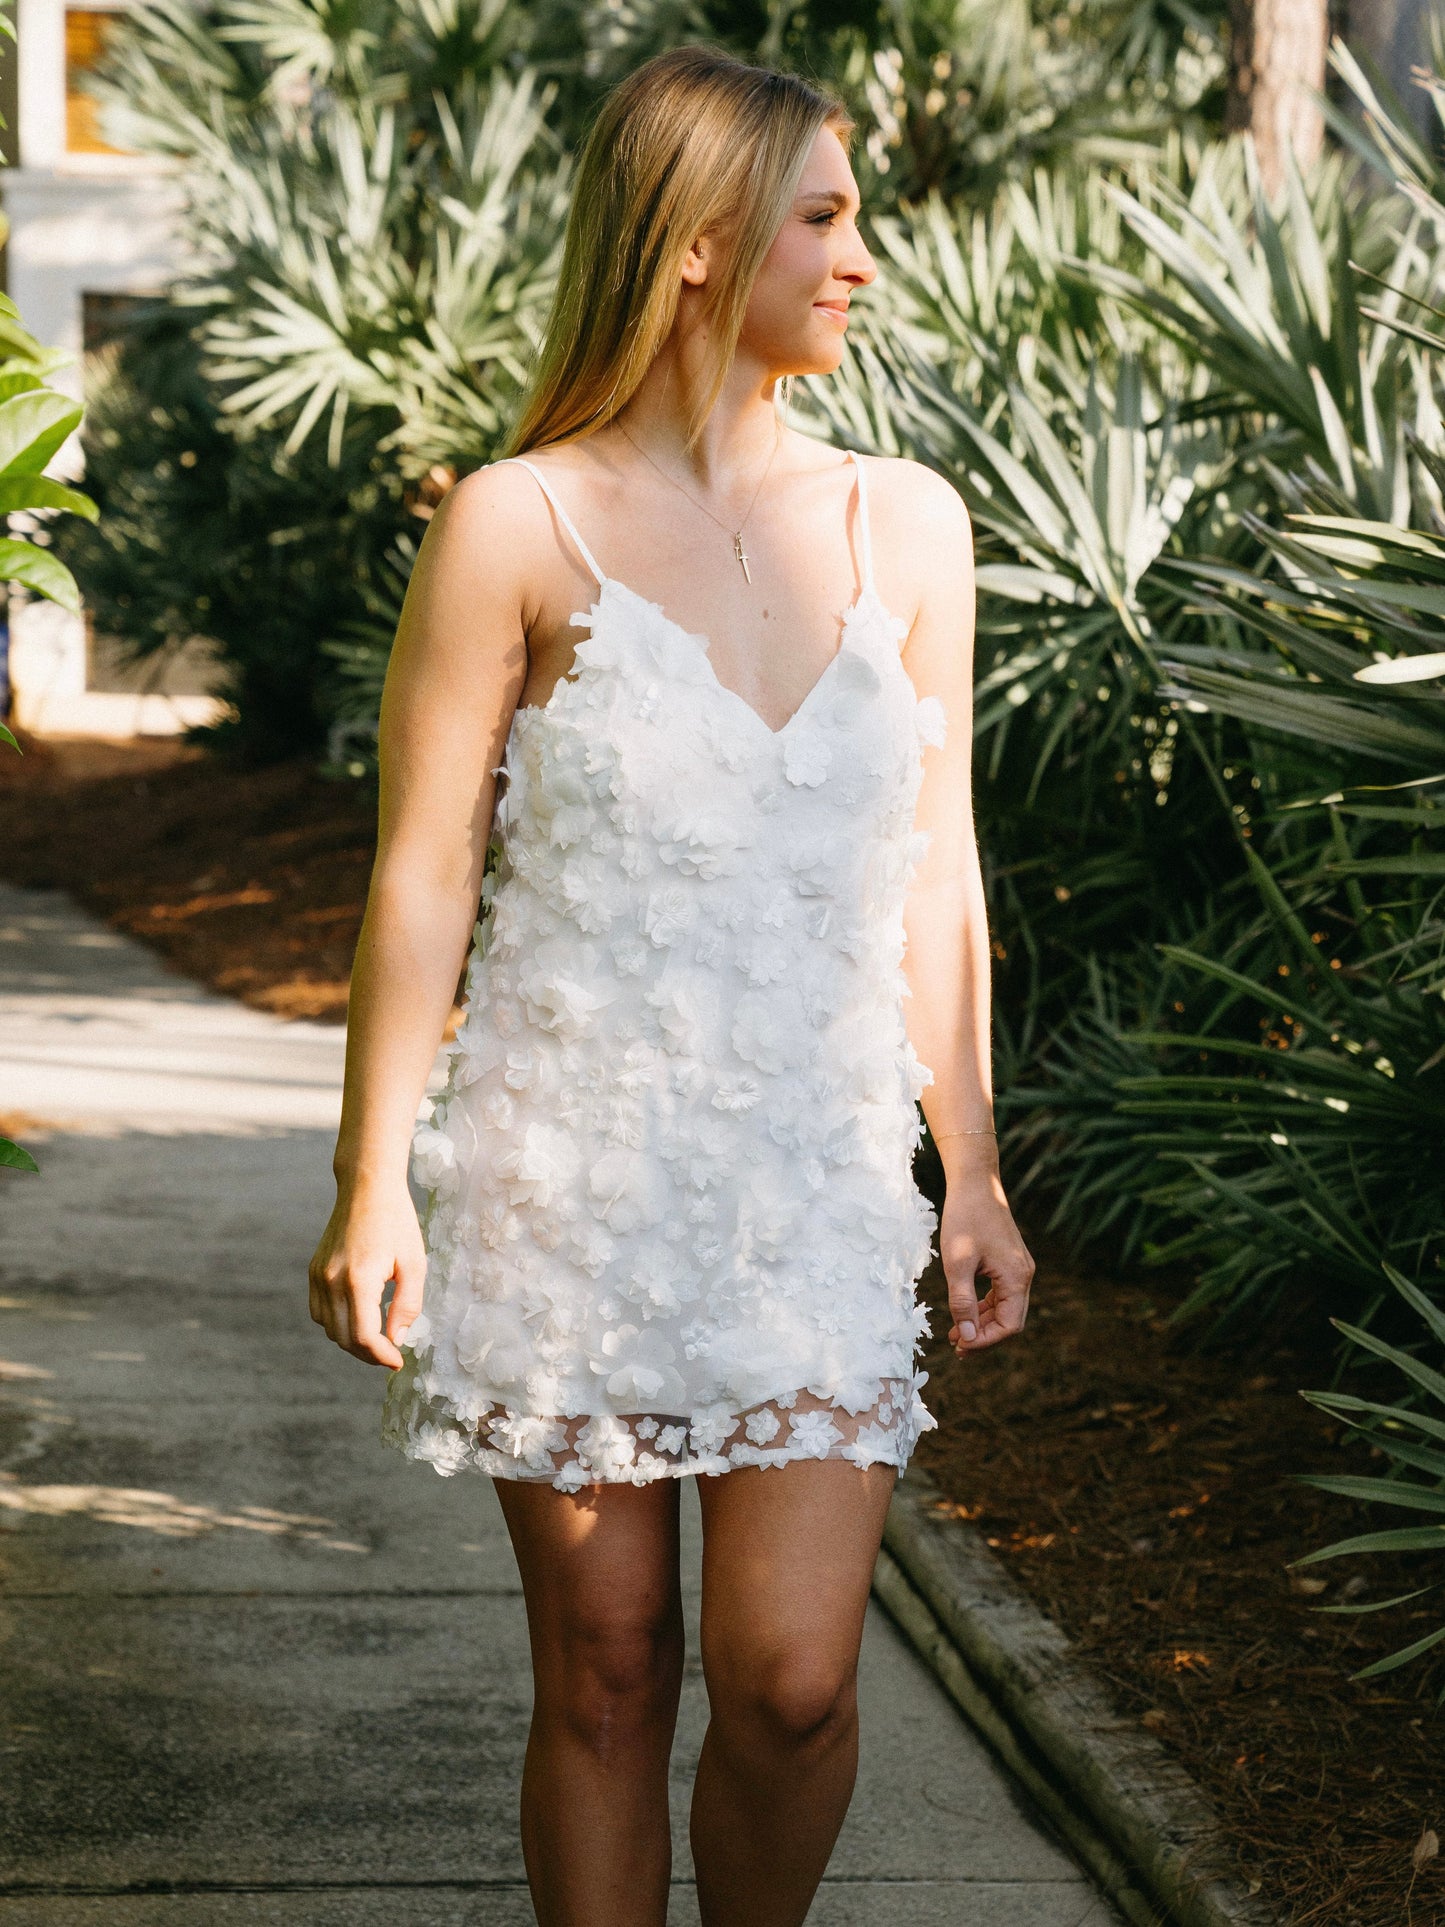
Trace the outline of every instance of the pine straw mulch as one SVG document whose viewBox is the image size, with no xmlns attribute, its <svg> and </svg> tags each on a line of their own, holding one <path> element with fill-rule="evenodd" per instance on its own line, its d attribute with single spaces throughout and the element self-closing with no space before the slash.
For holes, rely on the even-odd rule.
<svg viewBox="0 0 1445 1927">
<path fill-rule="evenodd" d="M 1309 1609 L 1353 1595 L 1354 1561 L 1288 1573 L 1287 1562 L 1320 1545 L 1381 1523 L 1364 1509 L 1288 1481 L 1292 1471 L 1360 1469 L 1360 1453 L 1337 1451 L 1338 1428 L 1298 1397 L 1297 1387 L 1327 1385 L 1333 1358 L 1328 1328 L 1203 1351 L 1165 1325 L 1182 1282 L 1074 1265 L 1035 1235 L 1039 1270 L 1027 1334 L 964 1365 L 951 1359 L 937 1315 L 928 1398 L 941 1426 L 920 1444 L 919 1458 L 1116 1695 L 1195 1775 L 1239 1849 L 1241 1866 L 1293 1927 L 1436 1927 L 1445 1921 L 1445 1859 L 1417 1853 L 1423 1836 L 1445 1832 L 1445 1716 L 1433 1708 L 1445 1663 L 1351 1685 L 1348 1674 L 1423 1631 L 1443 1608 L 1435 1598 L 1378 1617 L 1336 1618 Z M 363 789 L 323 779 L 304 763 L 240 772 L 177 745 L 30 744 L 24 760 L 0 753 L 0 879 L 67 890 L 189 976 L 280 1015 L 339 1020 L 371 862 L 374 801 Z M 1415 1577 L 1381 1562 L 1366 1568 L 1370 1597 L 1406 1590 Z M 1399 1388 L 1387 1374 L 1374 1389 L 1388 1400 Z"/>
</svg>

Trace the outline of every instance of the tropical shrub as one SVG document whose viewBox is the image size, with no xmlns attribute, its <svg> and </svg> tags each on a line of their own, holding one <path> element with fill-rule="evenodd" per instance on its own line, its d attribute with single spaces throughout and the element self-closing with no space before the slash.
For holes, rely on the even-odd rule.
<svg viewBox="0 0 1445 1927">
<path fill-rule="evenodd" d="M 860 118 L 859 162 L 871 206 L 911 223 L 911 199 L 927 191 L 979 197 L 1072 155 L 1112 161 L 1133 177 L 1165 143 L 1199 142 L 1219 104 L 1218 4 L 1197 11 L 1167 0 L 1009 0 L 1003 12 L 976 4 L 762 7 L 731 0 L 556 0 L 523 9 L 492 0 L 368 0 L 345 11 L 282 0 L 147 0 L 128 14 L 96 90 L 118 143 L 182 161 L 192 268 L 160 308 L 136 317 L 97 407 L 87 457 L 107 511 L 102 540 L 72 539 L 69 551 L 103 626 L 139 653 L 173 646 L 192 627 L 216 643 L 238 719 L 226 731 L 252 754 L 288 752 L 323 738 L 362 744 L 372 723 L 403 575 L 432 499 L 459 475 L 491 458 L 533 356 L 550 294 L 576 136 L 602 89 L 651 52 L 695 36 L 831 77 Z"/>
<path fill-rule="evenodd" d="M 1391 1468 L 1383 1476 L 1300 1474 L 1300 1481 L 1326 1491 L 1393 1510 L 1424 1515 L 1419 1523 L 1383 1527 L 1320 1548 L 1294 1563 L 1299 1568 L 1346 1556 L 1389 1554 L 1425 1555 L 1428 1572 L 1445 1573 L 1445 1373 L 1414 1352 L 1388 1345 L 1372 1333 L 1339 1321 L 1337 1326 L 1357 1354 L 1386 1361 L 1401 1375 L 1408 1404 L 1393 1405 L 1334 1390 L 1304 1392 L 1303 1397 L 1354 1430 Z M 1414 1284 L 1387 1265 L 1387 1279 L 1418 1318 L 1427 1348 L 1445 1362 L 1445 1312 Z M 1399 1669 L 1445 1644 L 1444 1623 L 1353 1674 L 1360 1681 Z M 1377 1601 L 1333 1603 L 1316 1609 L 1335 1614 L 1371 1614 L 1400 1607 L 1439 1589 L 1441 1578 L 1410 1591 Z M 1443 1684 L 1436 1703 L 1445 1703 Z"/>
</svg>

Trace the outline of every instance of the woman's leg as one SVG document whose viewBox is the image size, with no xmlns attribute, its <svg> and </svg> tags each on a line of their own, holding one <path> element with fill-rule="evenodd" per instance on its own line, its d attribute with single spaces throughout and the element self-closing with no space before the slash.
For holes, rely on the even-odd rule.
<svg viewBox="0 0 1445 1927">
<path fill-rule="evenodd" d="M 711 1712 L 693 1794 L 691 1833 L 703 1927 L 797 1927 L 803 1922 L 852 1797 L 857 1760 L 856 1670 L 866 1602 L 895 1474 L 892 1468 L 832 1460 L 736 1470 L 698 1479 L 704 1526 L 702 1656 Z"/>
<path fill-rule="evenodd" d="M 678 1566 L 678 1491 L 674 1479 L 643 1486 L 597 1485 L 566 1495 L 549 1484 L 499 1480 L 496 1487 L 520 1567 L 528 1618 L 536 1697 L 522 1780 L 521 1835 L 527 1874 L 540 1927 L 665 1927 L 671 1863 L 667 1773 L 684 1662 Z"/>
</svg>

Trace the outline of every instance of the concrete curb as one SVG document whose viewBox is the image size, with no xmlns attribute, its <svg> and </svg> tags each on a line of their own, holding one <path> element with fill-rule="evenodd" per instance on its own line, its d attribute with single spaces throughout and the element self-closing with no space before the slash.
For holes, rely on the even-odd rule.
<svg viewBox="0 0 1445 1927">
<path fill-rule="evenodd" d="M 971 1528 L 940 1507 L 939 1488 L 922 1470 L 912 1469 L 895 1489 L 874 1581 L 875 1594 L 989 1746 L 1030 1795 L 1132 1927 L 1281 1927 L 1275 1912 L 1245 1890 L 1235 1873 L 1218 1822 L 1194 1782 L 1145 1729 L 1115 1712 L 1060 1630 L 1040 1612 Z"/>
</svg>

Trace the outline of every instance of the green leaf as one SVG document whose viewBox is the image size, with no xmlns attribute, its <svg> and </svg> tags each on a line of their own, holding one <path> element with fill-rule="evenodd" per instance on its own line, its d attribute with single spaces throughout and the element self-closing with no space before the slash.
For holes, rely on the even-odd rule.
<svg viewBox="0 0 1445 1927">
<path fill-rule="evenodd" d="M 23 753 L 17 740 L 6 726 L 0 723 L 0 740 L 18 753 Z"/>
<path fill-rule="evenodd" d="M 1358 1398 L 1349 1394 L 1307 1390 L 1299 1395 L 1318 1408 L 1373 1436 L 1378 1429 L 1353 1416 L 1359 1414 L 1380 1417 L 1445 1441 L 1445 1420 L 1434 1419 L 1421 1412 Z"/>
<path fill-rule="evenodd" d="M 0 475 L 19 474 L 38 475 L 84 416 L 82 404 L 52 389 L 36 389 L 12 397 L 0 403 Z"/>
<path fill-rule="evenodd" d="M 1362 1669 L 1350 1677 L 1354 1680 L 1362 1680 L 1378 1676 L 1395 1670 L 1445 1641 L 1445 1624 L 1408 1646 Z"/>
<path fill-rule="evenodd" d="M 1338 1330 L 1349 1339 L 1396 1366 L 1435 1399 L 1445 1403 L 1445 1377 L 1412 1355 L 1389 1345 L 1371 1333 L 1341 1320 L 1332 1320 Z"/>
<path fill-rule="evenodd" d="M 1382 1268 L 1395 1288 L 1421 1317 L 1436 1338 L 1445 1346 L 1445 1311 L 1433 1302 L 1420 1288 L 1388 1262 L 1384 1260 Z"/>
<path fill-rule="evenodd" d="M 1314 1607 L 1314 1611 L 1340 1616 L 1351 1616 L 1366 1615 L 1388 1610 L 1426 1595 L 1439 1589 L 1434 1585 L 1427 1585 L 1385 1600 L 1361 1603 L 1348 1602 L 1336 1603 Z"/>
<path fill-rule="evenodd" d="M 1311 1565 L 1330 1558 L 1366 1552 L 1387 1551 L 1424 1551 L 1445 1552 L 1445 1526 L 1422 1526 L 1385 1529 L 1346 1539 L 1307 1554 L 1292 1563 L 1297 1566 Z"/>
<path fill-rule="evenodd" d="M 78 588 L 68 568 L 47 550 L 17 538 L 0 537 L 0 581 L 19 583 L 74 613 L 79 613 L 81 604 Z"/>
<path fill-rule="evenodd" d="M 1377 1478 L 1354 1475 L 1308 1473 L 1296 1475 L 1299 1482 L 1336 1495 L 1360 1499 L 1375 1503 L 1445 1514 L 1445 1488 L 1432 1488 L 1388 1476 Z M 1389 1447 L 1382 1443 L 1381 1450 L 1389 1451 Z"/>
<path fill-rule="evenodd" d="M 49 477 L 18 473 L 0 474 L 0 514 L 37 509 L 55 509 L 77 514 L 93 522 L 98 520 L 98 507 L 89 496 Z"/>
<path fill-rule="evenodd" d="M 33 1157 L 24 1149 L 7 1138 L 0 1137 L 0 1168 L 9 1168 L 32 1172 L 37 1172 L 39 1168 Z"/>
</svg>

